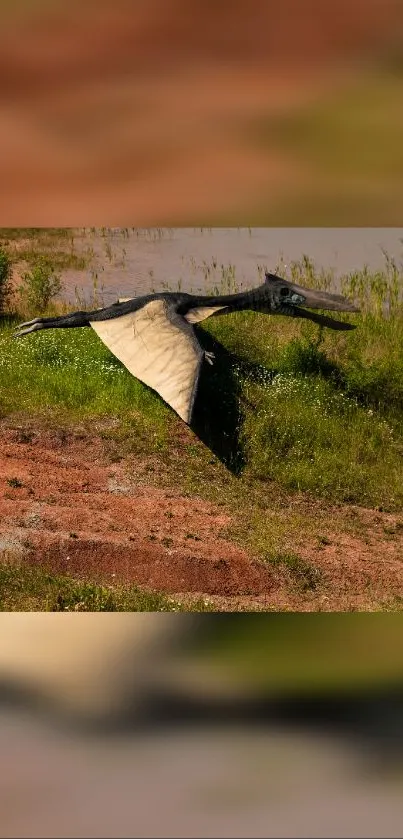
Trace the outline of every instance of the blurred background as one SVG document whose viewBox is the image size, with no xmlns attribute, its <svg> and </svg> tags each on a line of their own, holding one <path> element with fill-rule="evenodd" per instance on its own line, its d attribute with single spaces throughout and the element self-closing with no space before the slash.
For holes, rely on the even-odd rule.
<svg viewBox="0 0 403 839">
<path fill-rule="evenodd" d="M 403 627 L 399 615 L 245 615 L 15 614 L 0 614 L 0 734 L 3 771 L 0 780 L 0 836 L 315 836 L 402 836 L 402 792 L 403 699 L 402 674 Z"/>
<path fill-rule="evenodd" d="M 400 0 L 339 0 L 338 4 L 312 0 L 257 0 L 215 3 L 192 0 L 90 0 L 63 4 L 58 0 L 5 0 L 1 6 L 0 71 L 2 80 L 0 177 L 2 193 L 0 225 L 81 225 L 85 224 L 198 225 L 401 225 L 403 184 L 402 38 L 403 6 Z"/>
</svg>

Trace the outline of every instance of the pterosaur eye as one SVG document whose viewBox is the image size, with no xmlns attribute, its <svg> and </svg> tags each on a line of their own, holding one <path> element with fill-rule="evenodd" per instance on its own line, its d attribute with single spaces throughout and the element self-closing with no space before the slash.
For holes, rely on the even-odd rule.
<svg viewBox="0 0 403 839">
<path fill-rule="evenodd" d="M 287 297 L 289 294 L 289 289 L 285 287 L 282 287 L 280 290 L 280 296 L 283 297 Z"/>
</svg>

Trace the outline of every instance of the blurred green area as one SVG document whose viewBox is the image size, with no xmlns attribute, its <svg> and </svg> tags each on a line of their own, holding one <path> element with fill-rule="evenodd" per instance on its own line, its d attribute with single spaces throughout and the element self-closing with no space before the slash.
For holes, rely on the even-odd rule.
<svg viewBox="0 0 403 839">
<path fill-rule="evenodd" d="M 330 614 L 271 614 L 222 615 L 218 616 L 204 615 L 199 618 L 199 636 L 195 636 L 195 647 L 208 672 L 210 667 L 225 684 L 227 680 L 239 689 L 243 686 L 275 696 L 340 695 L 387 687 L 400 687 L 403 683 L 403 617 L 397 614 Z"/>
<path fill-rule="evenodd" d="M 250 223 L 283 226 L 303 224 L 307 226 L 361 226 L 366 225 L 401 226 L 403 213 L 403 71 L 370 66 L 324 93 L 311 104 L 304 103 L 280 113 L 252 120 L 251 138 L 258 149 L 266 151 L 268 165 L 278 158 L 286 173 L 279 190 L 258 201 Z"/>
<path fill-rule="evenodd" d="M 262 141 L 294 155 L 296 160 L 315 167 L 318 174 L 346 177 L 367 178 L 375 182 L 381 179 L 389 179 L 396 184 L 403 184 L 403 109 L 401 105 L 403 97 L 403 74 L 377 74 L 373 73 L 352 81 L 349 85 L 309 107 L 302 108 L 262 123 L 260 127 Z"/>
</svg>

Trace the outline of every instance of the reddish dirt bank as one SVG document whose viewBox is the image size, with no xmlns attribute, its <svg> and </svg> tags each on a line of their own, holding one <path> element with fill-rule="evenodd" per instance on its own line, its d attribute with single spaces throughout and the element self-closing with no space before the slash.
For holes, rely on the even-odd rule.
<svg viewBox="0 0 403 839">
<path fill-rule="evenodd" d="M 272 589 L 272 576 L 262 564 L 252 561 L 246 553 L 219 535 L 222 528 L 230 523 L 229 517 L 200 499 L 188 499 L 176 493 L 157 489 L 128 476 L 123 464 L 108 464 L 100 440 L 70 435 L 66 438 L 50 432 L 32 435 L 21 429 L 1 429 L 0 479 L 2 494 L 0 501 L 0 544 L 21 550 L 28 561 L 40 562 L 55 570 L 110 583 L 132 582 L 163 591 L 225 595 L 262 594 Z M 23 486 L 11 486 L 15 477 Z"/>
<path fill-rule="evenodd" d="M 113 584 L 133 582 L 145 587 L 183 596 L 204 595 L 219 608 L 227 610 L 252 607 L 301 610 L 367 608 L 388 603 L 403 593 L 403 522 L 401 517 L 357 508 L 340 510 L 340 531 L 326 530 L 330 537 L 320 546 L 315 538 L 303 540 L 292 548 L 311 571 L 313 586 L 298 585 L 298 577 L 285 567 L 268 567 L 230 541 L 231 517 L 217 507 L 198 498 L 185 497 L 174 491 L 148 486 L 144 458 L 129 462 L 110 463 L 102 438 L 79 432 L 58 432 L 2 422 L 0 426 L 0 550 L 19 555 L 26 561 L 81 578 Z M 365 535 L 358 537 L 343 531 L 343 516 L 351 512 L 361 523 Z M 321 582 L 315 584 L 315 573 Z"/>
</svg>

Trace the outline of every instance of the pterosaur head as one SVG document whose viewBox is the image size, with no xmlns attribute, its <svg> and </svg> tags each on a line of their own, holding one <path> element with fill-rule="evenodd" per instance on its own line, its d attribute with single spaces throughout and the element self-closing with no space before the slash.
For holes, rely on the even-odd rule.
<svg viewBox="0 0 403 839">
<path fill-rule="evenodd" d="M 313 289 L 308 289 L 272 274 L 266 273 L 265 280 L 271 292 L 273 311 L 282 314 L 305 318 L 334 329 L 346 330 L 355 328 L 354 325 L 310 312 L 309 309 L 320 309 L 344 312 L 358 312 L 359 310 L 356 306 L 341 295 Z"/>
</svg>

